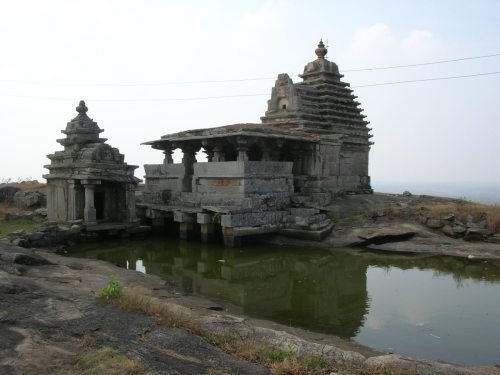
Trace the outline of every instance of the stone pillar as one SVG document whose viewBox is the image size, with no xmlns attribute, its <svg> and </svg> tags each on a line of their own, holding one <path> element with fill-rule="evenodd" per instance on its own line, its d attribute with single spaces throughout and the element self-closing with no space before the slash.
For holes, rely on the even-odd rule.
<svg viewBox="0 0 500 375">
<path fill-rule="evenodd" d="M 212 161 L 215 162 L 221 162 L 225 161 L 225 154 L 222 146 L 220 145 L 215 145 L 213 149 L 213 154 Z"/>
<path fill-rule="evenodd" d="M 190 144 L 185 144 L 181 146 L 183 152 L 183 156 L 182 163 L 185 167 L 185 174 L 182 180 L 182 185 L 181 192 L 192 192 L 192 185 L 193 165 L 196 161 L 195 155 L 198 150 L 194 145 Z"/>
<path fill-rule="evenodd" d="M 192 170 L 192 165 L 196 162 L 196 158 L 195 155 L 198 150 L 193 146 L 189 144 L 188 144 L 181 146 L 181 147 L 183 154 L 183 156 L 182 163 L 187 166 Z"/>
<path fill-rule="evenodd" d="M 240 137 L 238 137 L 236 141 L 236 148 L 238 153 L 237 160 L 238 161 L 247 161 L 249 160 L 248 155 L 248 140 L 244 138 Z"/>
<path fill-rule="evenodd" d="M 268 141 L 269 140 L 266 140 L 262 141 L 262 156 L 261 160 L 264 161 L 273 161 L 272 157 L 272 153 L 274 145 L 273 143 Z"/>
<path fill-rule="evenodd" d="M 95 185 L 93 184 L 85 184 L 85 199 L 84 216 L 84 220 L 86 224 L 96 224 L 96 210 L 94 204 L 94 197 Z"/>
<path fill-rule="evenodd" d="M 192 238 L 195 232 L 195 223 L 187 222 L 182 222 L 180 223 L 179 224 L 179 238 L 182 240 L 186 240 Z"/>
<path fill-rule="evenodd" d="M 204 149 L 204 153 L 206 154 L 208 163 L 209 162 L 213 162 L 212 161 L 214 154 L 213 148 L 214 148 L 213 142 L 211 142 L 208 140 L 202 140 L 202 146 Z"/>
<path fill-rule="evenodd" d="M 127 184 L 126 185 L 125 190 L 126 188 L 125 194 L 127 213 L 127 221 L 130 222 L 135 222 L 137 218 L 136 215 L 135 191 L 135 185 L 131 183 Z"/>
<path fill-rule="evenodd" d="M 174 221 L 179 223 L 179 238 L 185 240 L 193 237 L 195 233 L 196 223 L 196 216 L 193 214 L 180 211 L 174 211 Z"/>
<path fill-rule="evenodd" d="M 70 221 L 77 220 L 76 203 L 76 181 L 74 180 L 68 180 L 68 193 L 67 214 L 67 221 Z"/>
<path fill-rule="evenodd" d="M 200 225 L 200 228 L 201 242 L 205 243 L 209 242 L 213 240 L 215 235 L 215 227 L 213 223 L 212 216 L 211 214 L 207 213 L 198 213 L 197 216 L 197 223 L 201 224 Z"/>
<path fill-rule="evenodd" d="M 168 147 L 168 148 L 164 150 L 164 159 L 163 164 L 173 164 L 173 160 L 172 155 L 173 152 L 172 147 Z"/>
<path fill-rule="evenodd" d="M 271 160 L 274 161 L 281 161 L 281 154 L 284 143 L 284 140 L 280 139 L 278 139 L 274 144 L 272 148 L 271 149 Z"/>
</svg>

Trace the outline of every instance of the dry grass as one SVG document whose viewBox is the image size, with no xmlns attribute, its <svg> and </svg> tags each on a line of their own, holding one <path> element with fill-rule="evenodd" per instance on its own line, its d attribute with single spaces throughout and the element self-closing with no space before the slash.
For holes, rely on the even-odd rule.
<svg viewBox="0 0 500 375">
<path fill-rule="evenodd" d="M 200 328 L 192 322 L 189 318 L 178 311 L 174 311 L 167 305 L 160 302 L 152 297 L 129 290 L 125 290 L 124 294 L 121 297 L 112 299 L 106 301 L 118 308 L 126 310 L 134 310 L 142 312 L 157 319 L 169 327 L 178 327 L 183 328 L 198 335 Z"/>
<path fill-rule="evenodd" d="M 44 191 L 46 188 L 46 183 L 41 183 L 35 180 L 36 181 L 25 181 L 9 183 L 0 183 L 0 188 L 3 187 L 10 186 L 18 188 L 22 190 L 23 191 L 35 191 L 33 190 Z"/>
<path fill-rule="evenodd" d="M 77 362 L 77 368 L 82 375 L 98 375 L 102 374 L 117 375 L 142 375 L 146 373 L 142 365 L 136 361 L 128 358 L 117 350 L 107 347 L 105 347 L 98 350 L 93 350 L 83 355 Z"/>
<path fill-rule="evenodd" d="M 441 204 L 427 204 L 422 207 L 432 218 L 441 218 L 443 215 L 454 214 L 457 219 L 464 223 L 468 222 L 468 217 L 472 217 L 474 222 L 479 222 L 485 220 L 487 229 L 491 233 L 496 233 L 500 231 L 500 206 L 494 205 L 487 205 L 463 201 L 456 202 L 453 202 Z"/>
<path fill-rule="evenodd" d="M 7 213 L 18 213 L 26 210 L 23 208 L 18 206 L 11 202 L 1 202 L 0 205 L 0 219 L 3 219 Z"/>
<path fill-rule="evenodd" d="M 273 375 L 321 375 L 341 371 L 347 371 L 353 375 L 394 375 L 411 374 L 408 372 L 374 369 L 368 369 L 361 366 L 338 365 L 323 357 L 317 356 L 310 356 L 306 357 L 298 356 L 293 348 L 286 350 L 277 349 L 249 338 L 231 334 L 216 334 L 205 331 L 191 318 L 185 315 L 180 311 L 172 308 L 155 298 L 127 288 L 124 294 L 118 298 L 103 301 L 107 302 L 118 308 L 139 311 L 156 318 L 164 324 L 171 327 L 176 327 L 184 329 L 203 338 L 212 345 L 229 354 L 248 361 L 268 367 Z M 215 369 L 209 369 L 208 373 L 217 373 Z"/>
</svg>

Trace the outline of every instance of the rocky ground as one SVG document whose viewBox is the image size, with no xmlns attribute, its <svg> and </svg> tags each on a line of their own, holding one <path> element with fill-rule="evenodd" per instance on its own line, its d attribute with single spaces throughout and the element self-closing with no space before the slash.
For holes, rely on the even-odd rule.
<svg viewBox="0 0 500 375">
<path fill-rule="evenodd" d="M 211 345 L 207 340 L 184 329 L 163 325 L 155 318 L 135 311 L 119 309 L 96 298 L 96 293 L 107 284 L 109 275 L 113 274 L 124 284 L 127 290 L 153 298 L 156 304 L 167 307 L 169 311 L 205 332 L 222 337 L 229 334 L 248 338 L 282 350 L 294 350 L 298 355 L 323 357 L 340 365 L 344 374 L 381 374 L 381 368 L 391 369 L 399 373 L 454 374 L 500 374 L 500 368 L 488 367 L 470 369 L 439 363 L 404 358 L 394 355 L 384 355 L 331 336 L 314 334 L 300 330 L 226 314 L 212 301 L 202 298 L 175 294 L 159 277 L 119 268 L 101 261 L 63 257 L 43 250 L 28 250 L 0 241 L 0 350 L 0 374 L 58 374 L 91 373 L 81 370 L 82 358 L 108 348 L 128 358 L 136 364 L 140 370 L 122 373 L 181 374 L 270 374 L 271 369 L 230 355 Z M 108 369 L 93 373 L 120 373 Z M 334 370 L 326 370 L 318 373 L 329 373 Z"/>
<path fill-rule="evenodd" d="M 486 221 L 487 216 L 500 215 L 500 207 L 481 205 L 456 199 L 426 196 L 383 194 L 373 195 L 355 195 L 337 199 L 328 209 L 336 224 L 330 235 L 321 242 L 292 239 L 281 236 L 265 239 L 270 242 L 287 245 L 307 245 L 332 249 L 336 248 L 361 246 L 383 251 L 445 255 L 479 259 L 500 260 L 500 224 L 492 220 Z M 491 228 L 495 223 L 497 228 Z"/>
</svg>

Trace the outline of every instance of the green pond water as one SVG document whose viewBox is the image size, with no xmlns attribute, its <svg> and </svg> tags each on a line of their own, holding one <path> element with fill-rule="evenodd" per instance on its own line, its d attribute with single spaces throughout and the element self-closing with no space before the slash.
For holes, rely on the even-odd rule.
<svg viewBox="0 0 500 375">
<path fill-rule="evenodd" d="M 72 251 L 71 256 L 100 259 L 131 269 L 146 273 L 160 275 L 181 294 L 199 294 L 216 300 L 229 310 L 319 332 L 328 333 L 351 339 L 380 351 L 471 366 L 481 364 L 500 364 L 500 263 L 462 260 L 454 258 L 388 254 L 354 250 L 340 250 L 330 251 L 307 248 L 289 248 L 264 245 L 235 249 L 165 238 L 121 242 L 104 242 L 81 245 Z"/>
</svg>

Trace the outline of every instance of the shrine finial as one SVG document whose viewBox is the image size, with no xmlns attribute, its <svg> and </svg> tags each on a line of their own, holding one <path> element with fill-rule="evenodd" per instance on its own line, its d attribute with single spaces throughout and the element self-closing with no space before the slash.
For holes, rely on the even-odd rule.
<svg viewBox="0 0 500 375">
<path fill-rule="evenodd" d="M 88 110 L 88 109 L 85 104 L 85 101 L 83 100 L 81 100 L 76 108 L 76 111 L 80 114 L 85 114 Z"/>
<path fill-rule="evenodd" d="M 318 47 L 315 51 L 316 54 L 319 59 L 324 59 L 328 51 L 325 47 L 324 43 L 323 42 L 321 38 L 320 41 L 318 45 Z"/>
</svg>

